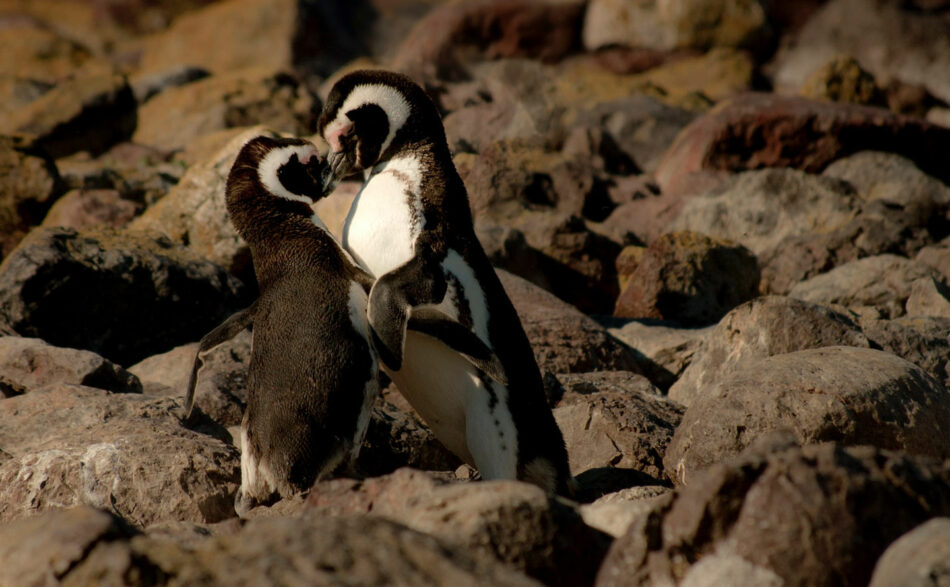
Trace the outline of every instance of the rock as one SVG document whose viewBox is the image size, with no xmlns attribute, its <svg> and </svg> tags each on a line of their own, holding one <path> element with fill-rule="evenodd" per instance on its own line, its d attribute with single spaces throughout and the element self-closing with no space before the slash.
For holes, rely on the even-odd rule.
<svg viewBox="0 0 950 587">
<path fill-rule="evenodd" d="M 759 272 L 755 258 L 744 247 L 727 242 L 714 240 L 697 233 L 681 232 L 666 234 L 650 244 L 631 276 L 630 282 L 618 298 L 614 311 L 615 316 L 633 318 L 656 318 L 675 321 L 688 326 L 704 325 L 714 323 L 732 308 L 754 296 L 758 286 Z"/>
<path fill-rule="evenodd" d="M 91 52 L 81 45 L 50 29 L 46 23 L 21 13 L 13 16 L 13 26 L 4 26 L 0 32 L 0 44 L 6 49 L 0 59 L 0 76 L 7 78 L 31 79 L 53 84 L 63 79 L 91 60 Z"/>
<path fill-rule="evenodd" d="M 65 576 L 65 583 L 78 585 L 102 582 L 104 578 L 119 583 L 127 582 L 127 577 L 167 577 L 184 584 L 208 583 L 226 585 L 268 584 L 275 581 L 295 585 L 352 584 L 369 585 L 389 582 L 408 585 L 475 584 L 510 586 L 530 586 L 538 583 L 500 564 L 476 559 L 463 550 L 390 521 L 371 516 L 352 516 L 339 518 L 308 519 L 280 518 L 252 520 L 235 532 L 199 541 L 197 546 L 181 545 L 167 538 L 147 535 L 128 541 L 99 544 Z"/>
<path fill-rule="evenodd" d="M 950 338 L 947 334 L 950 330 L 950 319 L 942 317 L 905 317 L 890 320 L 868 319 L 862 318 L 859 323 L 865 334 L 874 344 L 884 350 L 895 354 L 919 366 L 950 389 Z"/>
<path fill-rule="evenodd" d="M 247 401 L 247 371 L 251 354 L 251 333 L 245 331 L 209 352 L 204 358 L 203 365 L 195 390 L 195 407 L 222 427 L 240 426 Z M 197 349 L 196 342 L 178 347 L 168 352 L 150 357 L 130 367 L 130 371 L 138 376 L 146 387 L 145 392 L 151 395 L 167 396 L 184 399 Z"/>
<path fill-rule="evenodd" d="M 696 353 L 701 349 L 704 339 L 713 327 L 695 328 L 682 328 L 672 324 L 648 319 L 639 320 L 611 320 L 607 323 L 610 334 L 643 355 L 657 367 L 648 373 L 649 378 L 662 390 L 668 390 L 675 381 L 679 379 L 695 358 Z"/>
<path fill-rule="evenodd" d="M 392 67 L 417 79 L 455 76 L 461 64 L 472 59 L 529 58 L 550 62 L 560 59 L 577 47 L 585 2 L 574 0 L 478 0 L 466 2 L 450 2 L 434 8 L 420 20 L 405 39 L 392 58 Z"/>
<path fill-rule="evenodd" d="M 851 55 L 879 80 L 887 81 L 893 79 L 924 85 L 931 93 L 945 101 L 950 100 L 950 34 L 950 20 L 945 13 L 929 13 L 895 0 L 884 0 L 870 5 L 860 0 L 831 0 L 816 12 L 793 41 L 776 56 L 772 68 L 774 85 L 780 89 L 799 86 L 807 75 L 828 60 L 840 54 Z"/>
<path fill-rule="evenodd" d="M 287 510 L 293 515 L 315 519 L 324 519 L 328 516 L 342 516 L 382 511 L 395 512 L 405 507 L 408 500 L 429 495 L 434 489 L 456 481 L 453 476 L 407 468 L 401 468 L 389 474 L 359 480 L 344 478 L 318 480 L 313 489 L 297 503 L 290 504 L 291 508 L 283 508 L 285 499 L 270 508 L 258 507 L 248 513 L 249 517 L 263 517 L 275 515 L 285 515 Z"/>
<path fill-rule="evenodd" d="M 39 224 L 56 197 L 62 193 L 61 179 L 54 163 L 45 152 L 30 140 L 24 137 L 0 136 L 0 236 L 0 259 L 9 254 L 26 233 L 30 227 Z"/>
<path fill-rule="evenodd" d="M 946 214 L 946 209 L 950 203 L 950 187 L 939 180 L 925 173 L 912 161 L 897 154 L 878 151 L 862 151 L 832 162 L 822 173 L 823 176 L 846 181 L 852 185 L 861 199 L 867 202 L 881 200 L 904 206 L 916 205 L 924 207 L 923 215 Z"/>
<path fill-rule="evenodd" d="M 249 248 L 230 223 L 225 203 L 225 188 L 228 174 L 238 152 L 245 142 L 259 135 L 277 137 L 278 135 L 263 127 L 254 127 L 245 130 L 233 137 L 212 156 L 190 167 L 183 178 L 167 195 L 130 224 L 129 228 L 137 230 L 150 230 L 165 233 L 175 242 L 187 243 L 190 248 L 250 283 L 254 282 Z"/>
<path fill-rule="evenodd" d="M 860 328 L 847 316 L 826 307 L 791 298 L 776 296 L 766 296 L 749 301 L 730 312 L 707 334 L 697 355 L 669 391 L 669 397 L 688 407 L 730 372 L 743 369 L 750 361 L 801 350 L 837 345 L 870 348 L 871 344 Z"/>
<path fill-rule="evenodd" d="M 945 584 L 950 578 L 950 568 L 946 565 L 950 557 L 950 517 L 938 517 L 924 523 L 900 537 L 885 550 L 875 567 L 868 587 L 884 587 L 892 585 L 903 585 L 907 587 L 920 587 Z"/>
<path fill-rule="evenodd" d="M 77 232 L 69 229 L 41 228 L 32 232 L 0 267 L 0 320 L 21 335 L 40 338 L 54 345 L 92 350 L 119 364 L 128 365 L 184 342 L 198 339 L 230 314 L 248 303 L 246 288 L 221 268 L 164 239 L 156 240 L 143 233 L 96 230 Z"/>
<path fill-rule="evenodd" d="M 700 231 L 712 237 L 740 243 L 757 254 L 773 249 L 787 237 L 817 232 L 827 232 L 847 222 L 854 217 L 860 204 L 854 189 L 844 181 L 817 176 L 793 169 L 764 169 L 736 174 L 702 196 L 686 199 L 679 216 L 668 226 L 672 230 L 685 230 Z"/>
<path fill-rule="evenodd" d="M 118 518 L 103 511 L 87 506 L 81 506 L 70 509 L 50 512 L 30 518 L 8 523 L 0 526 L 0 582 L 9 585 L 56 585 L 66 578 L 74 566 L 81 563 L 91 550 L 99 544 L 127 539 L 135 533 Z"/>
<path fill-rule="evenodd" d="M 906 314 L 911 317 L 920 316 L 933 316 L 950 318 L 950 287 L 931 277 L 916 280 L 911 285 L 911 291 L 906 303 Z"/>
<path fill-rule="evenodd" d="M 802 98 L 756 93 L 736 96 L 695 121 L 684 129 L 657 168 L 655 178 L 664 192 L 681 192 L 697 183 L 696 176 L 720 178 L 726 173 L 766 167 L 789 167 L 813 173 L 818 172 L 841 156 L 864 150 L 880 150 L 899 154 L 911 160 L 924 171 L 942 180 L 950 179 L 950 173 L 934 154 L 950 148 L 950 130 L 910 117 L 895 115 L 870 107 L 813 101 Z"/>
<path fill-rule="evenodd" d="M 97 189 L 87 190 L 81 189 L 68 191 L 52 206 L 41 224 L 47 227 L 65 227 L 79 230 L 90 227 L 103 226 L 118 228 L 127 225 L 142 208 L 135 202 L 122 198 L 119 191 L 108 189 Z"/>
<path fill-rule="evenodd" d="M 84 152 L 60 159 L 56 163 L 65 184 L 72 190 L 115 190 L 123 199 L 136 203 L 136 215 L 142 206 L 150 206 L 163 197 L 178 183 L 185 172 L 185 165 L 176 160 L 172 161 L 172 153 L 137 144 L 127 142 L 117 145 L 98 157 L 93 158 Z"/>
<path fill-rule="evenodd" d="M 0 125 L 0 134 L 24 133 L 34 135 L 36 144 L 56 159 L 82 150 L 98 154 L 131 136 L 136 127 L 136 103 L 130 87 L 124 77 L 113 72 L 96 72 L 80 75 L 59 84 L 28 105 L 5 118 Z"/>
<path fill-rule="evenodd" d="M 661 480 L 665 478 L 663 456 L 683 413 L 681 406 L 665 398 L 642 376 L 631 377 L 629 382 L 605 384 L 602 374 L 596 373 L 560 375 L 559 380 L 567 391 L 553 412 L 562 433 L 569 453 L 572 473 L 576 475 L 589 469 L 603 467 L 631 468 Z"/>
<path fill-rule="evenodd" d="M 365 439 L 355 466 L 362 474 L 373 477 L 390 473 L 402 467 L 410 467 L 423 470 L 455 470 L 462 462 L 439 442 L 430 429 L 414 414 L 410 414 L 384 399 L 379 399 L 375 405 Z"/>
<path fill-rule="evenodd" d="M 740 556 L 712 554 L 703 558 L 689 568 L 680 584 L 684 587 L 712 587 L 725 584 L 738 585 L 757 585 L 763 587 L 780 587 L 785 584 L 782 578 L 768 568 L 750 563 Z"/>
<path fill-rule="evenodd" d="M 605 495 L 592 503 L 580 506 L 580 511 L 585 523 L 616 538 L 623 536 L 632 525 L 659 507 L 663 506 L 670 500 L 672 491 L 666 487 L 654 485 L 633 487 Z"/>
<path fill-rule="evenodd" d="M 671 504 L 633 525 L 625 536 L 615 541 L 598 575 L 597 586 L 681 583 L 687 575 L 704 585 L 701 569 L 718 577 L 736 577 L 723 572 L 730 567 L 745 567 L 736 584 L 729 580 L 722 584 L 867 585 L 875 561 L 893 540 L 933 516 L 946 516 L 950 508 L 950 468 L 935 461 L 868 447 L 847 448 L 829 444 L 799 448 L 786 442 L 759 446 L 696 477 L 676 494 Z M 714 564 L 702 562 L 711 556 L 718 560 Z"/>
<path fill-rule="evenodd" d="M 436 487 L 430 493 L 420 496 L 407 496 L 406 503 L 397 509 L 375 508 L 374 512 L 405 524 L 413 529 L 433 536 L 451 546 L 468 550 L 476 557 L 488 561 L 498 560 L 549 585 L 570 585 L 591 584 L 610 542 L 610 537 L 585 525 L 577 511 L 565 503 L 548 496 L 538 487 L 514 481 L 492 481 Z"/>
<path fill-rule="evenodd" d="M 758 438 L 776 429 L 790 429 L 801 443 L 834 441 L 849 445 L 869 444 L 881 448 L 945 458 L 950 454 L 947 429 L 944 424 L 950 416 L 950 395 L 942 385 L 917 366 L 889 353 L 869 349 L 837 346 L 797 351 L 754 361 L 732 371 L 710 387 L 698 390 L 670 443 L 664 461 L 669 475 L 681 483 L 689 483 L 697 472 L 740 452 Z"/>
<path fill-rule="evenodd" d="M 237 450 L 216 439 L 184 429 L 179 424 L 180 403 L 166 399 L 154 399 L 138 394 L 112 394 L 95 388 L 58 384 L 0 402 L 0 447 L 14 458 L 0 465 L 0 520 L 7 521 L 49 510 L 86 504 L 109 510 L 140 527 L 162 520 L 188 520 L 198 522 L 213 522 L 234 516 L 233 497 L 239 482 L 239 459 Z"/>
<path fill-rule="evenodd" d="M 755 64 L 748 53 L 724 48 L 717 48 L 700 55 L 667 62 L 640 75 L 643 80 L 661 89 L 660 96 L 665 95 L 664 102 L 693 111 L 706 111 L 713 103 L 752 89 Z"/>
<path fill-rule="evenodd" d="M 493 267 L 499 268 L 519 276 L 546 290 L 551 291 L 553 287 L 544 269 L 544 258 L 540 252 L 528 245 L 524 233 L 511 227 L 495 224 L 488 221 L 476 221 L 475 227 L 476 235 Z"/>
<path fill-rule="evenodd" d="M 613 370 L 638 371 L 636 358 L 628 348 L 610 336 L 604 328 L 578 310 L 528 282 L 500 269 L 498 275 L 518 314 L 532 347 L 541 370 L 556 373 L 578 373 L 599 370 Z"/>
<path fill-rule="evenodd" d="M 143 389 L 141 383 L 136 376 L 121 367 L 94 353 L 76 349 L 55 347 L 35 338 L 24 338 L 12 336 L 0 336 L 0 379 L 26 392 L 55 383 L 62 383 L 88 386 L 119 393 L 140 393 Z"/>
<path fill-rule="evenodd" d="M 228 128 L 263 125 L 278 131 L 296 135 L 306 135 L 312 129 L 321 106 L 319 100 L 292 75 L 261 68 L 240 70 L 212 77 L 175 88 L 169 89 L 150 100 L 139 109 L 139 122 L 132 140 L 139 143 L 166 150 L 182 149 L 201 135 Z"/>
<path fill-rule="evenodd" d="M 809 75 L 798 92 L 803 96 L 811 99 L 879 106 L 884 106 L 884 96 L 877 86 L 873 75 L 863 69 L 858 61 L 848 56 L 837 56 L 826 63 Z"/>
<path fill-rule="evenodd" d="M 923 247 L 917 254 L 914 260 L 927 266 L 937 271 L 943 278 L 946 282 L 950 282 L 950 238 L 945 238 L 939 244 Z"/>
<path fill-rule="evenodd" d="M 583 40 L 585 48 L 592 50 L 617 44 L 663 50 L 690 48 L 705 50 L 719 46 L 732 47 L 751 46 L 763 41 L 768 32 L 767 5 L 756 0 L 692 0 L 688 2 L 662 4 L 613 0 L 592 0 L 588 6 L 583 29 Z"/>
<path fill-rule="evenodd" d="M 860 314 L 877 313 L 886 318 L 896 318 L 905 314 L 904 306 L 911 293 L 911 284 L 918 279 L 934 277 L 933 271 L 927 267 L 897 255 L 880 255 L 856 260 L 839 266 L 826 273 L 818 275 L 793 286 L 787 295 L 806 301 L 821 304 L 840 304 Z"/>
<path fill-rule="evenodd" d="M 31 79 L 4 76 L 0 73 L 0 115 L 5 119 L 11 116 L 17 111 L 33 102 L 52 88 L 54 84 Z"/>
<path fill-rule="evenodd" d="M 213 3 L 206 7 L 181 16 L 166 30 L 145 39 L 139 73 L 147 74 L 165 71 L 181 65 L 196 66 L 218 74 L 249 67 L 290 70 L 305 74 L 328 74 L 359 54 L 361 50 L 359 42 L 354 38 L 352 25 L 347 21 L 356 7 L 339 2 L 311 2 L 303 0 L 229 0 Z"/>
<path fill-rule="evenodd" d="M 138 103 L 143 104 L 156 95 L 166 90 L 183 86 L 187 84 L 207 78 L 212 74 L 203 68 L 187 65 L 180 65 L 166 70 L 132 77 L 129 82 Z"/>
</svg>

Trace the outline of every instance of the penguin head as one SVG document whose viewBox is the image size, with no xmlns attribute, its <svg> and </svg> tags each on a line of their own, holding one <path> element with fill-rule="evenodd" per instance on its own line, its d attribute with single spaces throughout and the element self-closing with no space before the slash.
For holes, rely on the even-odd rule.
<svg viewBox="0 0 950 587">
<path fill-rule="evenodd" d="M 325 158 L 320 155 L 316 146 L 308 141 L 294 138 L 274 138 L 259 136 L 246 143 L 238 155 L 232 168 L 232 176 L 242 171 L 247 180 L 258 184 L 266 194 L 274 197 L 311 204 L 325 196 L 323 186 L 329 182 L 327 178 L 330 174 L 329 166 Z"/>
<path fill-rule="evenodd" d="M 417 146 L 424 141 L 445 144 L 445 136 L 438 110 L 422 88 L 405 75 L 379 70 L 361 70 L 349 74 L 340 79 L 331 90 L 318 123 L 318 131 L 331 147 L 328 157 L 334 180 L 369 169 L 409 148 Z"/>
</svg>

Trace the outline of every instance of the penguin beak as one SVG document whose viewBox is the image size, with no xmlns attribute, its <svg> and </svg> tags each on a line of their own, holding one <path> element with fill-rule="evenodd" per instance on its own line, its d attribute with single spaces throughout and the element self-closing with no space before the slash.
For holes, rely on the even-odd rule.
<svg viewBox="0 0 950 587">
<path fill-rule="evenodd" d="M 328 188 L 332 182 L 332 175 L 328 159 L 319 156 L 315 154 L 309 158 L 305 164 L 306 171 L 315 187 L 319 190 L 319 194 L 313 199 L 316 201 L 327 195 L 330 191 Z"/>
<path fill-rule="evenodd" d="M 330 152 L 327 157 L 328 172 L 323 185 L 324 192 L 327 193 L 341 180 L 348 175 L 353 167 L 352 158 L 346 152 L 342 151 Z"/>
</svg>

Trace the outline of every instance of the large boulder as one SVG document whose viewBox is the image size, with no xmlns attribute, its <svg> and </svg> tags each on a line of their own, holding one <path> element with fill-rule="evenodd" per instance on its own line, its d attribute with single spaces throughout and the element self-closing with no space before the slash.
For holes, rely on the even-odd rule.
<svg viewBox="0 0 950 587">
<path fill-rule="evenodd" d="M 875 562 L 893 540 L 934 516 L 947 516 L 950 509 L 950 468 L 935 461 L 867 447 L 847 448 L 829 444 L 799 448 L 786 441 L 759 446 L 696 477 L 676 494 L 671 504 L 644 517 L 615 542 L 598 575 L 598 586 L 671 584 L 700 585 L 731 584 L 778 585 L 867 585 Z"/>
<path fill-rule="evenodd" d="M 732 370 L 744 368 L 750 361 L 800 350 L 838 345 L 870 348 L 871 344 L 860 328 L 847 316 L 826 307 L 787 297 L 767 296 L 752 300 L 731 311 L 707 334 L 697 355 L 669 391 L 669 398 L 688 406 Z"/>
<path fill-rule="evenodd" d="M 689 483 L 698 471 L 737 454 L 760 437 L 775 429 L 790 429 L 801 443 L 835 441 L 849 445 L 869 444 L 877 447 L 943 458 L 950 456 L 950 393 L 937 381 L 917 366 L 889 353 L 863 348 L 833 346 L 787 353 L 751 362 L 741 368 L 737 368 L 714 384 L 699 391 L 687 410 L 671 441 L 664 460 L 668 473 L 681 483 Z"/>
<path fill-rule="evenodd" d="M 37 337 L 55 345 L 91 350 L 122 365 L 129 365 L 151 355 L 199 338 L 233 312 L 249 303 L 246 288 L 220 267 L 165 239 L 155 239 L 144 233 L 92 230 L 79 233 L 70 229 L 40 228 L 31 233 L 0 267 L 0 320 L 22 336 Z"/>
<path fill-rule="evenodd" d="M 0 136 L 0 258 L 5 257 L 19 242 L 30 228 L 40 223 L 52 203 L 62 192 L 62 181 L 53 160 L 32 141 L 22 136 Z"/>
<path fill-rule="evenodd" d="M 167 399 L 155 399 L 139 394 L 114 394 L 93 388 L 64 384 L 57 384 L 0 402 L 0 448 L 12 458 L 0 464 L 0 520 L 7 521 L 45 511 L 86 504 L 109 509 L 135 525 L 143 527 L 158 521 L 183 520 L 213 522 L 235 516 L 232 502 L 240 480 L 238 451 L 222 441 L 184 429 L 179 422 L 180 402 Z"/>
</svg>

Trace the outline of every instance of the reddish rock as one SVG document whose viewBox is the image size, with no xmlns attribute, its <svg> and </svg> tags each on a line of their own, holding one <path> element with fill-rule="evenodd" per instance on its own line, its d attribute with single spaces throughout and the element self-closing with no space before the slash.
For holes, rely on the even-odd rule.
<svg viewBox="0 0 950 587">
<path fill-rule="evenodd" d="M 628 284 L 617 300 L 614 315 L 618 317 L 637 318 L 657 318 L 674 321 L 687 325 L 704 325 L 716 322 L 729 310 L 754 296 L 758 287 L 759 271 L 755 258 L 745 247 L 711 239 L 697 233 L 680 232 L 666 234 L 649 245 L 630 277 Z"/>
<path fill-rule="evenodd" d="M 433 10 L 420 21 L 402 44 L 392 61 L 392 67 L 419 79 L 457 75 L 457 69 L 461 62 L 474 55 L 486 59 L 525 57 L 554 62 L 578 47 L 585 2 L 574 0 L 477 0 L 472 1 L 447 3 Z"/>
<path fill-rule="evenodd" d="M 924 171 L 944 180 L 950 179 L 950 172 L 940 154 L 950 149 L 950 130 L 919 119 L 897 115 L 872 107 L 819 102 L 801 98 L 768 94 L 748 93 L 732 98 L 684 129 L 657 168 L 656 178 L 664 192 L 682 192 L 689 187 L 693 175 L 718 177 L 726 173 L 765 167 L 790 167 L 814 173 L 820 171 L 834 160 L 861 150 L 876 150 L 897 153 L 913 161 Z"/>
<path fill-rule="evenodd" d="M 63 192 L 62 182 L 56 166 L 50 157 L 32 141 L 24 137 L 10 136 L 0 136 L 0 259 L 8 255 L 24 236 L 31 226 L 39 224 L 56 197 Z"/>
<path fill-rule="evenodd" d="M 42 225 L 51 227 L 55 226 L 79 229 L 96 226 L 121 227 L 129 223 L 142 208 L 141 204 L 122 198 L 118 190 L 104 189 L 94 189 L 90 190 L 72 190 L 57 200 L 43 220 Z"/>
</svg>

